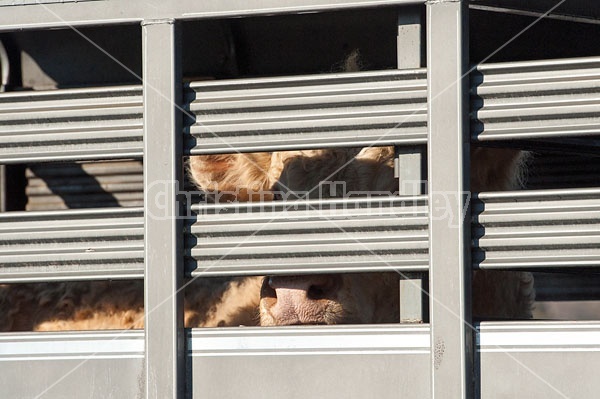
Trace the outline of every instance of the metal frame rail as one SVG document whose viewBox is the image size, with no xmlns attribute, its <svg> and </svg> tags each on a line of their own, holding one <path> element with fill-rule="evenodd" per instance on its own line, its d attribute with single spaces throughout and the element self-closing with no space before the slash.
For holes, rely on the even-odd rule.
<svg viewBox="0 0 600 399">
<path fill-rule="evenodd" d="M 508 101 L 496 106 L 487 99 L 488 81 L 496 67 L 481 67 L 473 79 L 478 97 L 470 100 L 467 84 L 466 1 L 427 1 L 427 86 L 424 70 L 363 73 L 334 76 L 192 83 L 182 95 L 178 20 L 307 12 L 374 6 L 424 4 L 414 0 L 197 2 L 193 1 L 120 2 L 109 0 L 13 5 L 0 1 L 0 31 L 40 28 L 142 22 L 144 81 L 141 103 L 139 87 L 0 95 L 0 134 L 10 145 L 0 147 L 1 163 L 141 156 L 142 109 L 145 199 L 143 222 L 140 210 L 74 211 L 0 215 L 0 234 L 0 281 L 31 281 L 129 277 L 145 277 L 146 327 L 143 339 L 140 332 L 113 332 L 0 335 L 0 365 L 4 381 L 18 381 L 24 371 L 48 369 L 48 361 L 65 361 L 60 368 L 51 368 L 33 383 L 10 392 L 13 397 L 39 394 L 39 388 L 56 390 L 47 394 L 101 397 L 139 391 L 138 377 L 146 398 L 183 398 L 187 379 L 193 379 L 189 393 L 194 396 L 295 397 L 299 394 L 323 397 L 350 397 L 395 396 L 454 398 L 515 396 L 547 398 L 565 392 L 576 397 L 592 397 L 593 384 L 572 384 L 547 365 L 563 361 L 567 351 L 571 368 L 581 370 L 600 353 L 600 326 L 596 323 L 484 323 L 475 331 L 470 328 L 470 277 L 472 268 L 548 267 L 548 258 L 538 259 L 534 251 L 557 250 L 558 266 L 598 266 L 597 190 L 519 194 L 481 194 L 474 203 L 474 253 L 471 261 L 471 224 L 467 216 L 454 225 L 436 215 L 436 193 L 444 192 L 453 215 L 465 215 L 470 141 L 503 139 L 493 132 L 495 120 L 518 119 L 527 107 Z M 277 204 L 272 213 L 227 215 L 211 211 L 211 206 L 195 208 L 198 217 L 184 237 L 177 197 L 182 180 L 181 155 L 191 154 L 373 144 L 428 145 L 429 195 L 411 194 L 407 205 L 400 199 L 390 200 L 383 216 L 374 224 L 366 211 L 374 200 L 359 200 L 352 219 L 338 221 L 350 230 L 370 221 L 368 233 L 353 238 L 336 232 L 310 208 L 325 204 L 306 201 L 282 216 Z M 211 270 L 197 272 L 212 275 L 390 270 L 430 271 L 430 325 L 352 326 L 267 329 L 194 330 L 184 335 L 180 297 L 172 294 L 180 287 L 185 262 L 190 269 L 207 262 Z M 567 91 L 579 84 L 570 79 L 545 84 L 551 66 L 531 63 L 522 72 L 519 65 L 497 65 L 515 71 L 515 82 L 537 94 L 541 85 L 562 84 Z M 222 141 L 203 133 L 198 126 L 182 127 L 180 103 L 199 116 L 216 107 L 225 114 L 204 121 L 221 133 L 246 128 L 244 135 L 226 135 Z M 545 129 L 554 112 L 549 102 L 534 109 L 543 133 L 559 137 L 578 128 Z M 90 374 L 103 378 L 102 390 L 73 382 Z M 386 125 L 403 121 L 398 114 L 412 120 L 377 142 Z M 249 114 L 238 120 L 233 97 L 252 105 Z M 277 222 L 290 224 L 295 235 L 278 240 Z M 292 262 L 274 258 L 292 244 L 298 253 Z M 482 128 L 469 131 L 469 101 L 479 103 L 472 125 Z M 64 126 L 74 112 L 82 116 L 81 126 Z M 318 109 L 334 99 L 341 100 L 323 117 Z M 324 129 L 348 129 L 352 135 L 320 134 Z M 310 138 L 292 129 L 296 125 L 320 135 Z M 428 113 L 415 112 L 422 102 L 427 88 Z M 250 230 L 264 228 L 266 236 L 249 237 Z M 273 382 L 273 371 L 286 371 L 286 377 Z M 348 112 L 357 99 L 366 107 Z M 279 112 L 272 107 L 287 101 L 288 108 Z M 566 61 L 553 64 L 561 76 Z M 118 361 L 119 378 L 108 371 Z M 60 371 L 77 366 L 71 375 L 60 376 Z M 532 67 L 527 86 L 519 81 Z M 576 135 L 596 131 L 587 124 Z M 384 127 L 374 127 L 371 111 Z M 234 257 L 222 256 L 238 244 Z M 226 230 L 232 234 L 226 241 L 218 233 Z M 36 117 L 41 111 L 50 113 L 46 120 Z M 338 203 L 329 201 L 335 217 Z M 399 216 L 391 227 L 389 215 Z M 240 205 L 223 207 L 238 212 Z M 561 340 L 548 343 L 558 332 Z M 283 128 L 282 137 L 271 134 Z M 118 379 L 124 387 L 111 386 Z M 328 248 L 315 244 L 326 240 Z M 586 382 L 595 380 L 588 372 Z"/>
<path fill-rule="evenodd" d="M 468 110 L 468 96 L 466 74 L 468 65 L 467 24 L 466 3 L 450 1 L 427 3 L 427 22 L 429 133 L 428 151 L 429 193 L 435 197 L 437 193 L 443 193 L 446 198 L 445 211 L 454 216 L 455 223 L 438 215 L 435 211 L 438 205 L 430 203 L 430 305 L 432 398 L 473 398 L 473 337 L 470 300 L 471 295 L 469 259 L 470 253 L 468 219 L 465 212 L 465 206 L 468 202 L 469 182 L 469 148 L 467 116 Z"/>
</svg>

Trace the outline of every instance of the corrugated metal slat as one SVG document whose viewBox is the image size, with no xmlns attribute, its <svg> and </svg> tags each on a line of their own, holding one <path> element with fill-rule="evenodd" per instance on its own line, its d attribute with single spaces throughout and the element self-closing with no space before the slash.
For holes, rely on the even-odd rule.
<svg viewBox="0 0 600 399">
<path fill-rule="evenodd" d="M 191 233 L 186 240 L 187 267 L 194 270 L 191 275 L 223 275 L 296 273 L 358 271 L 427 270 L 428 258 L 427 206 L 426 197 L 380 197 L 368 199 L 327 200 L 321 201 L 275 202 L 268 203 L 211 205 L 192 208 L 198 213 L 197 220 L 187 226 Z"/>
<path fill-rule="evenodd" d="M 546 190 L 523 192 L 489 193 L 481 194 L 473 205 L 473 266 L 487 269 L 518 268 L 583 267 L 600 266 L 600 189 L 582 189 L 578 190 Z"/>
<path fill-rule="evenodd" d="M 112 278 L 143 278 L 143 210 L 138 208 L 106 208 L 108 209 L 59 211 L 53 212 L 13 212 L 0 214 L 0 280 L 4 282 Z"/>
<path fill-rule="evenodd" d="M 199 82 L 191 83 L 186 93 L 186 100 L 190 111 L 195 117 L 194 123 L 187 129 L 186 149 L 192 154 L 223 153 L 238 151 L 270 151 L 292 149 L 338 147 L 354 147 L 363 145 L 406 144 L 425 144 L 427 139 L 426 75 L 424 68 L 406 71 L 387 71 L 241 80 Z"/>
<path fill-rule="evenodd" d="M 581 58 L 575 59 L 489 64 L 480 65 L 471 76 L 472 138 L 478 141 L 586 136 L 600 134 L 600 58 Z"/>
<path fill-rule="evenodd" d="M 76 89 L 37 92 L 1 93 L 0 100 L 0 162 L 5 163 L 38 162 L 38 161 L 141 157 L 142 153 L 142 99 L 141 86 L 118 86 L 116 87 Z"/>
</svg>

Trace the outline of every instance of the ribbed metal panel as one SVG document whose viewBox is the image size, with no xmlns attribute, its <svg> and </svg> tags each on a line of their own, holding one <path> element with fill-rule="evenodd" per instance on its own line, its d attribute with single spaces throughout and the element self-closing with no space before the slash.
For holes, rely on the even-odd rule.
<svg viewBox="0 0 600 399">
<path fill-rule="evenodd" d="M 404 71 L 387 71 L 225 81 L 197 82 L 190 84 L 186 94 L 186 101 L 196 121 L 187 129 L 186 149 L 193 154 L 232 152 L 236 150 L 243 151 L 266 151 L 307 148 L 346 147 L 376 144 L 380 145 L 396 143 L 411 144 L 425 144 L 427 138 L 426 74 L 425 69 Z"/>
<path fill-rule="evenodd" d="M 93 398 L 104 399 L 137 398 L 142 397 L 143 381 L 144 331 L 105 331 L 104 332 L 50 333 L 25 333 L 0 335 L 0 381 L 2 385 L 2 396 L 8 398 Z"/>
<path fill-rule="evenodd" d="M 15 163 L 39 161 L 140 157 L 142 153 L 142 107 L 141 86 L 120 86 L 115 87 L 60 90 L 39 92 L 1 93 L 0 101 L 0 163 Z"/>
<path fill-rule="evenodd" d="M 128 160 L 130 161 L 104 161 L 65 163 L 35 164 L 28 165 L 26 172 L 27 184 L 26 191 L 27 199 L 26 210 L 38 211 L 43 210 L 53 210 L 79 208 L 119 207 L 143 207 L 143 169 L 141 161 Z"/>
<path fill-rule="evenodd" d="M 365 398 L 372 397 L 377 387 L 385 387 L 377 391 L 377 398 L 430 398 L 430 376 L 428 372 L 430 353 L 430 332 L 428 325 L 381 325 L 377 326 L 317 326 L 309 327 L 222 329 L 193 329 L 188 344 L 192 375 L 192 391 L 194 397 L 263 399 L 268 398 Z"/>
<path fill-rule="evenodd" d="M 472 138 L 479 141 L 543 138 L 596 135 L 600 134 L 600 58 L 583 58 L 560 60 L 491 64 L 479 66 L 471 76 Z"/>
<path fill-rule="evenodd" d="M 427 208 L 426 197 L 403 198 L 381 197 L 369 199 L 281 202 L 241 205 L 211 205 L 193 209 L 198 213 L 197 220 L 189 227 L 191 234 L 186 238 L 187 267 L 194 270 L 192 275 L 221 275 L 367 271 L 418 270 L 427 270 L 428 233 L 427 228 Z"/>
<path fill-rule="evenodd" d="M 481 193 L 473 205 L 473 263 L 475 267 L 490 269 L 503 268 L 516 268 L 575 267 L 600 266 L 600 189 L 583 189 L 579 190 L 544 190 L 532 192 Z"/>
<path fill-rule="evenodd" d="M 114 208 L 98 210 L 79 210 L 48 212 L 13 212 L 0 214 L 0 281 L 30 281 L 143 277 L 143 210 L 138 208 Z"/>
<path fill-rule="evenodd" d="M 476 337 L 478 366 L 475 371 L 479 376 L 481 398 L 530 398 L 535 399 L 558 398 L 590 398 L 597 397 L 600 390 L 600 381 L 597 377 L 597 369 L 596 365 L 600 364 L 600 325 L 596 322 L 543 322 L 501 323 L 481 323 Z"/>
</svg>

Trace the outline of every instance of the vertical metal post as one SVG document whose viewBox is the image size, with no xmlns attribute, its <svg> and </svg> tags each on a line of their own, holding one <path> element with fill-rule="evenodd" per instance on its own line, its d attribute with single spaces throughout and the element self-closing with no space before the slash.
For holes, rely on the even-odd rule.
<svg viewBox="0 0 600 399">
<path fill-rule="evenodd" d="M 146 399 L 182 398 L 183 394 L 184 353 L 182 296 L 176 293 L 181 286 L 183 270 L 182 263 L 182 230 L 179 205 L 176 199 L 178 188 L 182 178 L 182 116 L 178 107 L 181 103 L 181 56 L 177 25 L 171 20 L 154 20 L 142 22 L 143 36 L 144 163 L 145 243 L 145 357 Z"/>
<path fill-rule="evenodd" d="M 395 177 L 399 179 L 399 195 L 414 196 L 423 194 L 427 191 L 425 185 L 426 181 L 425 148 L 420 146 L 418 147 L 396 147 L 395 164 Z M 411 323 L 422 322 L 426 320 L 428 311 L 426 307 L 428 303 L 425 293 L 427 289 L 426 277 L 424 273 L 403 273 L 400 283 L 400 323 Z"/>
<path fill-rule="evenodd" d="M 398 19 L 397 54 L 398 69 L 407 69 L 420 68 L 422 64 L 422 21 L 420 8 L 403 8 L 400 12 Z M 424 183 L 426 179 L 426 172 L 424 147 L 396 147 L 395 164 L 395 176 L 399 181 L 399 194 L 410 196 L 419 195 L 425 192 Z M 400 280 L 400 321 L 405 323 L 423 322 L 426 316 L 424 291 L 426 287 L 425 277 L 423 273 L 405 273 Z"/>
<path fill-rule="evenodd" d="M 422 32 L 422 25 L 420 8 L 408 8 L 406 7 L 401 9 L 398 19 L 397 52 L 397 57 L 398 69 L 405 69 L 420 68 L 422 65 L 422 48 L 421 44 Z"/>
<path fill-rule="evenodd" d="M 4 165 L 0 165 L 0 212 L 6 212 L 7 210 L 7 192 L 6 171 L 6 166 Z"/>
<path fill-rule="evenodd" d="M 427 170 L 425 148 L 424 146 L 415 146 L 413 147 L 396 147 L 395 152 L 395 177 L 399 179 L 399 194 L 404 195 L 421 195 L 427 192 L 426 179 Z"/>
<path fill-rule="evenodd" d="M 432 397 L 445 399 L 473 397 L 473 334 L 471 327 L 471 282 L 470 237 L 468 210 L 469 171 L 468 76 L 463 77 L 468 66 L 467 19 L 466 2 L 454 0 L 437 0 L 427 2 L 429 140 L 428 153 L 430 233 L 430 300 Z"/>
</svg>

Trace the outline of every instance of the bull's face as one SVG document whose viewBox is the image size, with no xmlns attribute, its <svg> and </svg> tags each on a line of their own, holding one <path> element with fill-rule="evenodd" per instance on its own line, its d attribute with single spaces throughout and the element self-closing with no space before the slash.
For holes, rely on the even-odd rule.
<svg viewBox="0 0 600 399">
<path fill-rule="evenodd" d="M 344 324 L 389 323 L 399 321 L 399 302 L 398 275 L 394 273 L 364 273 L 362 274 L 282 276 L 271 276 L 264 279 L 261 290 L 260 309 L 260 325 L 267 326 L 307 324 Z"/>
<path fill-rule="evenodd" d="M 399 303 L 398 274 L 394 273 L 333 274 L 285 276 L 271 276 L 264 279 L 261 291 L 260 310 L 260 323 L 265 326 L 305 324 L 353 324 L 399 322 Z M 327 182 L 343 183 L 332 187 L 343 187 L 345 191 L 393 190 L 396 184 L 391 163 L 394 154 L 392 148 L 371 148 L 359 153 L 359 149 L 349 150 L 328 150 L 300 153 L 285 158 L 282 162 L 283 166 L 275 187 L 279 192 L 306 193 L 308 198 L 318 198 L 344 196 L 345 192 L 317 189 Z"/>
</svg>

